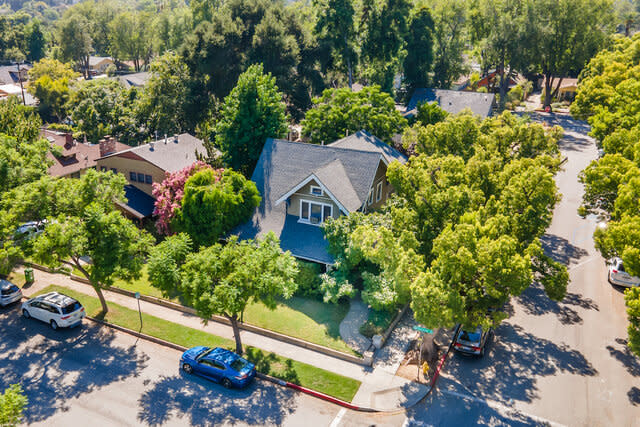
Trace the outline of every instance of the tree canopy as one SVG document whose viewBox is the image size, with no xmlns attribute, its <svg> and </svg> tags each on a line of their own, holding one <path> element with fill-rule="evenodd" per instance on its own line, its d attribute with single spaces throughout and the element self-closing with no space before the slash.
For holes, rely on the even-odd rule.
<svg viewBox="0 0 640 427">
<path fill-rule="evenodd" d="M 177 230 L 185 231 L 198 246 L 205 246 L 213 244 L 236 226 L 248 221 L 261 200 L 258 190 L 253 182 L 244 178 L 241 174 L 230 169 L 216 170 L 206 168 L 196 173 L 187 180 L 184 186 L 184 195 L 182 199 L 181 206 L 175 213 L 175 218 L 172 223 Z"/>
<path fill-rule="evenodd" d="M 240 171 L 247 176 L 251 176 L 267 138 L 280 138 L 285 136 L 287 132 L 287 120 L 282 95 L 275 84 L 275 79 L 269 74 L 264 73 L 262 65 L 251 65 L 238 79 L 236 86 L 225 99 L 221 111 L 219 120 L 215 127 L 215 142 L 222 152 L 224 162 L 233 169 Z"/>
<path fill-rule="evenodd" d="M 0 396 L 0 425 L 8 427 L 16 427 L 21 424 L 22 414 L 28 403 L 28 399 L 24 394 L 22 388 L 19 384 L 13 384 L 6 389 Z"/>
<path fill-rule="evenodd" d="M 275 308 L 279 298 L 290 298 L 297 289 L 297 285 L 294 280 L 298 272 L 297 263 L 289 252 L 282 253 L 278 240 L 272 233 L 268 233 L 263 239 L 238 241 L 237 237 L 231 237 L 226 245 L 217 244 L 202 248 L 196 252 L 191 252 L 190 239 L 182 234 L 170 237 L 152 249 L 149 265 L 149 276 L 153 284 L 167 294 L 178 289 L 205 323 L 214 315 L 221 315 L 229 320 L 233 328 L 236 345 L 236 353 L 243 354 L 239 327 L 239 323 L 248 304 L 259 301 L 271 309 Z"/>
<path fill-rule="evenodd" d="M 349 88 L 333 89 L 326 89 L 320 97 L 314 99 L 314 107 L 308 110 L 304 119 L 301 123 L 303 135 L 308 136 L 312 143 L 329 143 L 361 130 L 365 130 L 390 144 L 393 136 L 403 130 L 407 123 L 406 119 L 396 110 L 394 101 L 389 94 L 382 92 L 379 86 L 371 86 L 354 93 Z"/>
</svg>

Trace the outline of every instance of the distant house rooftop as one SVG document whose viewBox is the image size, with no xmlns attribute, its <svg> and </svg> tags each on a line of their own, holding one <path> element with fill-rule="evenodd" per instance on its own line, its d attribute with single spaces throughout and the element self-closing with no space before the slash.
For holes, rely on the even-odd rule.
<svg viewBox="0 0 640 427">
<path fill-rule="evenodd" d="M 61 156 L 54 156 L 50 151 L 47 156 L 53 163 L 48 170 L 49 175 L 61 177 L 77 174 L 86 169 L 93 168 L 96 166 L 96 160 L 102 156 L 111 153 L 128 149 L 130 147 L 112 139 L 103 144 L 88 144 L 80 142 L 74 140 L 71 134 L 48 129 L 42 129 L 40 135 L 49 141 L 51 145 L 56 145 L 62 149 Z"/>
<path fill-rule="evenodd" d="M 151 74 L 150 72 L 141 72 L 137 73 L 122 75 L 113 78 L 121 83 L 124 87 L 128 88 L 133 87 L 141 87 L 145 85 L 149 78 Z"/>
<path fill-rule="evenodd" d="M 101 157 L 102 158 L 108 158 L 114 156 L 125 156 L 129 154 L 133 154 L 167 172 L 175 172 L 193 164 L 198 160 L 196 152 L 204 155 L 206 152 L 203 141 L 187 133 L 184 133 L 179 135 L 170 137 L 121 151 Z"/>
<path fill-rule="evenodd" d="M 20 74 L 18 71 L 18 66 L 14 65 L 0 66 L 0 84 L 15 84 L 20 82 L 19 74 L 22 78 L 22 81 L 26 81 L 28 78 L 28 71 L 32 67 L 28 64 L 20 64 Z"/>
<path fill-rule="evenodd" d="M 471 92 L 440 89 L 421 88 L 415 90 L 407 106 L 405 113 L 405 117 L 414 117 L 417 113 L 417 109 L 420 104 L 427 103 L 437 102 L 442 109 L 452 114 L 456 114 L 466 109 L 471 110 L 474 114 L 478 115 L 482 118 L 487 118 L 492 114 L 495 101 L 495 95 L 490 93 Z"/>
</svg>

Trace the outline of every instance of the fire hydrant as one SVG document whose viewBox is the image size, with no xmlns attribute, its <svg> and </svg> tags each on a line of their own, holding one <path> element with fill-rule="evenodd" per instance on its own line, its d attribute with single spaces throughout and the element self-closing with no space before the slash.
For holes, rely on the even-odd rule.
<svg viewBox="0 0 640 427">
<path fill-rule="evenodd" d="M 422 365 L 422 371 L 424 376 L 426 377 L 429 371 L 429 366 L 427 362 L 424 362 Z"/>
</svg>

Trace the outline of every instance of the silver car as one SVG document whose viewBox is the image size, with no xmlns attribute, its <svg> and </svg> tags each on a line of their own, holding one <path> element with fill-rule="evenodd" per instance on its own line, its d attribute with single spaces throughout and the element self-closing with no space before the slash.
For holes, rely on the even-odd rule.
<svg viewBox="0 0 640 427">
<path fill-rule="evenodd" d="M 0 279 L 0 306 L 3 307 L 20 300 L 22 297 L 22 293 L 20 289 L 14 284 L 4 279 Z"/>
<path fill-rule="evenodd" d="M 55 292 L 52 292 L 29 299 L 22 304 L 22 313 L 25 318 L 34 318 L 49 324 L 54 331 L 60 327 L 74 327 L 80 324 L 82 320 L 86 315 L 84 307 L 76 300 L 66 295 Z"/>
<path fill-rule="evenodd" d="M 636 287 L 640 286 L 640 277 L 632 276 L 628 273 L 625 270 L 622 259 L 618 257 L 616 257 L 609 261 L 609 268 L 608 279 L 611 284 L 626 287 Z"/>
</svg>

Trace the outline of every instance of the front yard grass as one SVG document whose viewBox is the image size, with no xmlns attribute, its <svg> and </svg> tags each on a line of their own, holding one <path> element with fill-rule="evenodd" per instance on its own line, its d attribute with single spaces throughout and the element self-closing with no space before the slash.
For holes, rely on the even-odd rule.
<svg viewBox="0 0 640 427">
<path fill-rule="evenodd" d="M 254 303 L 249 305 L 245 311 L 243 319 L 246 323 L 333 349 L 357 356 L 361 356 L 349 347 L 340 337 L 339 326 L 349 310 L 349 303 L 331 304 L 326 304 L 319 300 L 300 297 L 292 297 L 291 299 L 281 301 L 275 310 L 269 310 L 263 303 Z M 147 275 L 147 268 L 145 264 L 140 279 L 128 282 L 119 280 L 114 283 L 115 287 L 149 296 L 166 299 L 159 290 L 151 285 Z M 168 299 L 174 302 L 181 303 L 180 298 L 178 296 Z"/>
<path fill-rule="evenodd" d="M 307 364 L 282 357 L 272 353 L 268 353 L 253 347 L 246 347 L 246 357 L 256 364 L 259 371 L 321 392 L 349 402 L 353 399 L 360 385 L 360 381 L 342 376 Z M 174 323 L 143 313 L 143 333 L 186 347 L 201 345 L 226 347 L 233 350 L 236 346 L 233 341 L 212 335 L 205 332 Z M 108 303 L 109 311 L 103 320 L 124 327 L 135 330 L 139 330 L 139 316 L 137 312 L 113 303 Z M 50 285 L 37 294 L 55 291 L 63 293 L 76 299 L 82 303 L 88 316 L 95 317 L 100 317 L 100 304 L 98 299 L 57 285 Z"/>
</svg>

